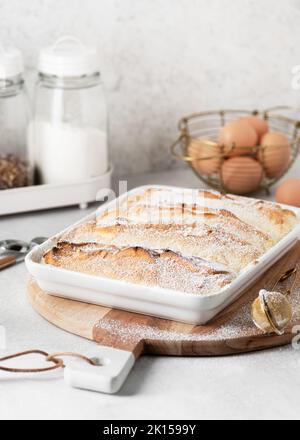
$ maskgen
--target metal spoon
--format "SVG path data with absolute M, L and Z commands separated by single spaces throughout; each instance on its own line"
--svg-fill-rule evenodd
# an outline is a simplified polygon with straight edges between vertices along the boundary
M 44 237 L 37 237 L 28 242 L 30 243 L 19 240 L 4 240 L 0 242 L 0 270 L 7 268 L 15 264 L 23 261 L 28 253 L 37 245 L 41 244 L 48 239 Z
M 15 252 L 20 252 L 25 251 L 29 248 L 29 244 L 30 243 L 19 240 L 4 240 L 0 242 L 0 253 L 5 253 L 10 251 Z

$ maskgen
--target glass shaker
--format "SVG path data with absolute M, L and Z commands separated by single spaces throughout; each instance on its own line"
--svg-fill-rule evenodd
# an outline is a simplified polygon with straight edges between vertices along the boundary
M 101 81 L 97 48 L 87 47 L 74 37 L 63 37 L 52 46 L 41 51 L 39 58 L 39 75 L 36 87 L 34 115 L 29 132 L 29 143 L 34 156 L 35 165 L 41 184 L 63 184 L 87 180 L 100 176 L 108 171 L 107 119 L 106 103 Z
M 30 118 L 30 108 L 28 99 L 24 84 L 23 71 L 23 62 L 21 53 L 15 49 L 6 49 L 0 48 L 0 190 L 22 187 L 32 184 L 32 165 L 30 155 L 27 146 L 27 131 Z

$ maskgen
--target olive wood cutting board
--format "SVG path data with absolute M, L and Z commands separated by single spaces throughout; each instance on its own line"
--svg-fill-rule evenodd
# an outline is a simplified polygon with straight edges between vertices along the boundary
M 251 317 L 251 304 L 257 296 L 260 289 L 273 286 L 283 272 L 295 266 L 300 260 L 300 241 L 293 248 L 283 257 L 237 300 L 210 323 L 204 326 L 195 326 L 152 317 L 64 299 L 45 294 L 38 286 L 34 280 L 30 280 L 27 291 L 29 300 L 34 309 L 48 321 L 66 331 L 90 339 L 103 346 L 127 351 L 133 353 L 136 359 L 143 354 L 171 355 L 180 356 L 215 356 L 242 353 L 282 346 L 290 343 L 293 337 L 293 327 L 300 324 L 300 274 L 290 298 L 294 313 L 291 325 L 287 328 L 284 335 L 264 334 L 254 326 Z

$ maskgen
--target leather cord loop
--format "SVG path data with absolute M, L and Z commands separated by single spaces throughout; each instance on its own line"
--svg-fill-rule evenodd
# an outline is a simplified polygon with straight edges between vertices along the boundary
M 15 373 L 35 373 L 52 371 L 58 369 L 65 367 L 63 360 L 60 358 L 65 356 L 70 357 L 75 357 L 80 359 L 88 363 L 94 367 L 96 365 L 94 361 L 80 354 L 68 352 L 55 353 L 51 355 L 45 351 L 39 350 L 28 350 L 4 357 L 0 358 L 0 362 L 8 361 L 9 360 L 35 354 L 43 356 L 47 362 L 54 364 L 52 366 L 41 368 L 21 368 L 5 367 L 0 365 L 0 371 Z
M 47 359 L 49 355 L 48 353 L 40 350 L 29 350 L 25 351 L 1 358 L 0 357 L 0 362 L 2 362 L 13 359 L 34 354 L 41 355 L 45 357 L 47 362 L 51 362 L 53 365 L 49 367 L 39 368 L 13 368 L 0 366 L 0 370 L 2 371 L 14 373 L 32 373 L 45 372 L 55 370 L 64 367 L 63 360 L 54 358 L 49 360 Z

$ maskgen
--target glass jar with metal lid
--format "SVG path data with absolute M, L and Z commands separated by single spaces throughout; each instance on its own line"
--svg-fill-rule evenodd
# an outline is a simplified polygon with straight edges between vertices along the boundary
M 34 109 L 34 115 L 29 132 L 29 142 L 34 155 L 35 164 L 41 184 L 64 184 L 79 181 L 85 181 L 105 174 L 108 169 L 107 118 L 106 103 L 102 86 L 99 66 L 98 51 L 93 47 L 86 46 L 74 37 L 63 37 L 52 46 L 40 52 L 38 68 L 39 74 L 36 89 Z
M 21 53 L 16 49 L 8 49 L 0 48 L 0 190 L 22 187 L 32 184 L 32 163 L 29 151 L 27 147 L 27 131 L 30 118 L 30 106 L 25 87 L 23 73 L 23 62 Z

